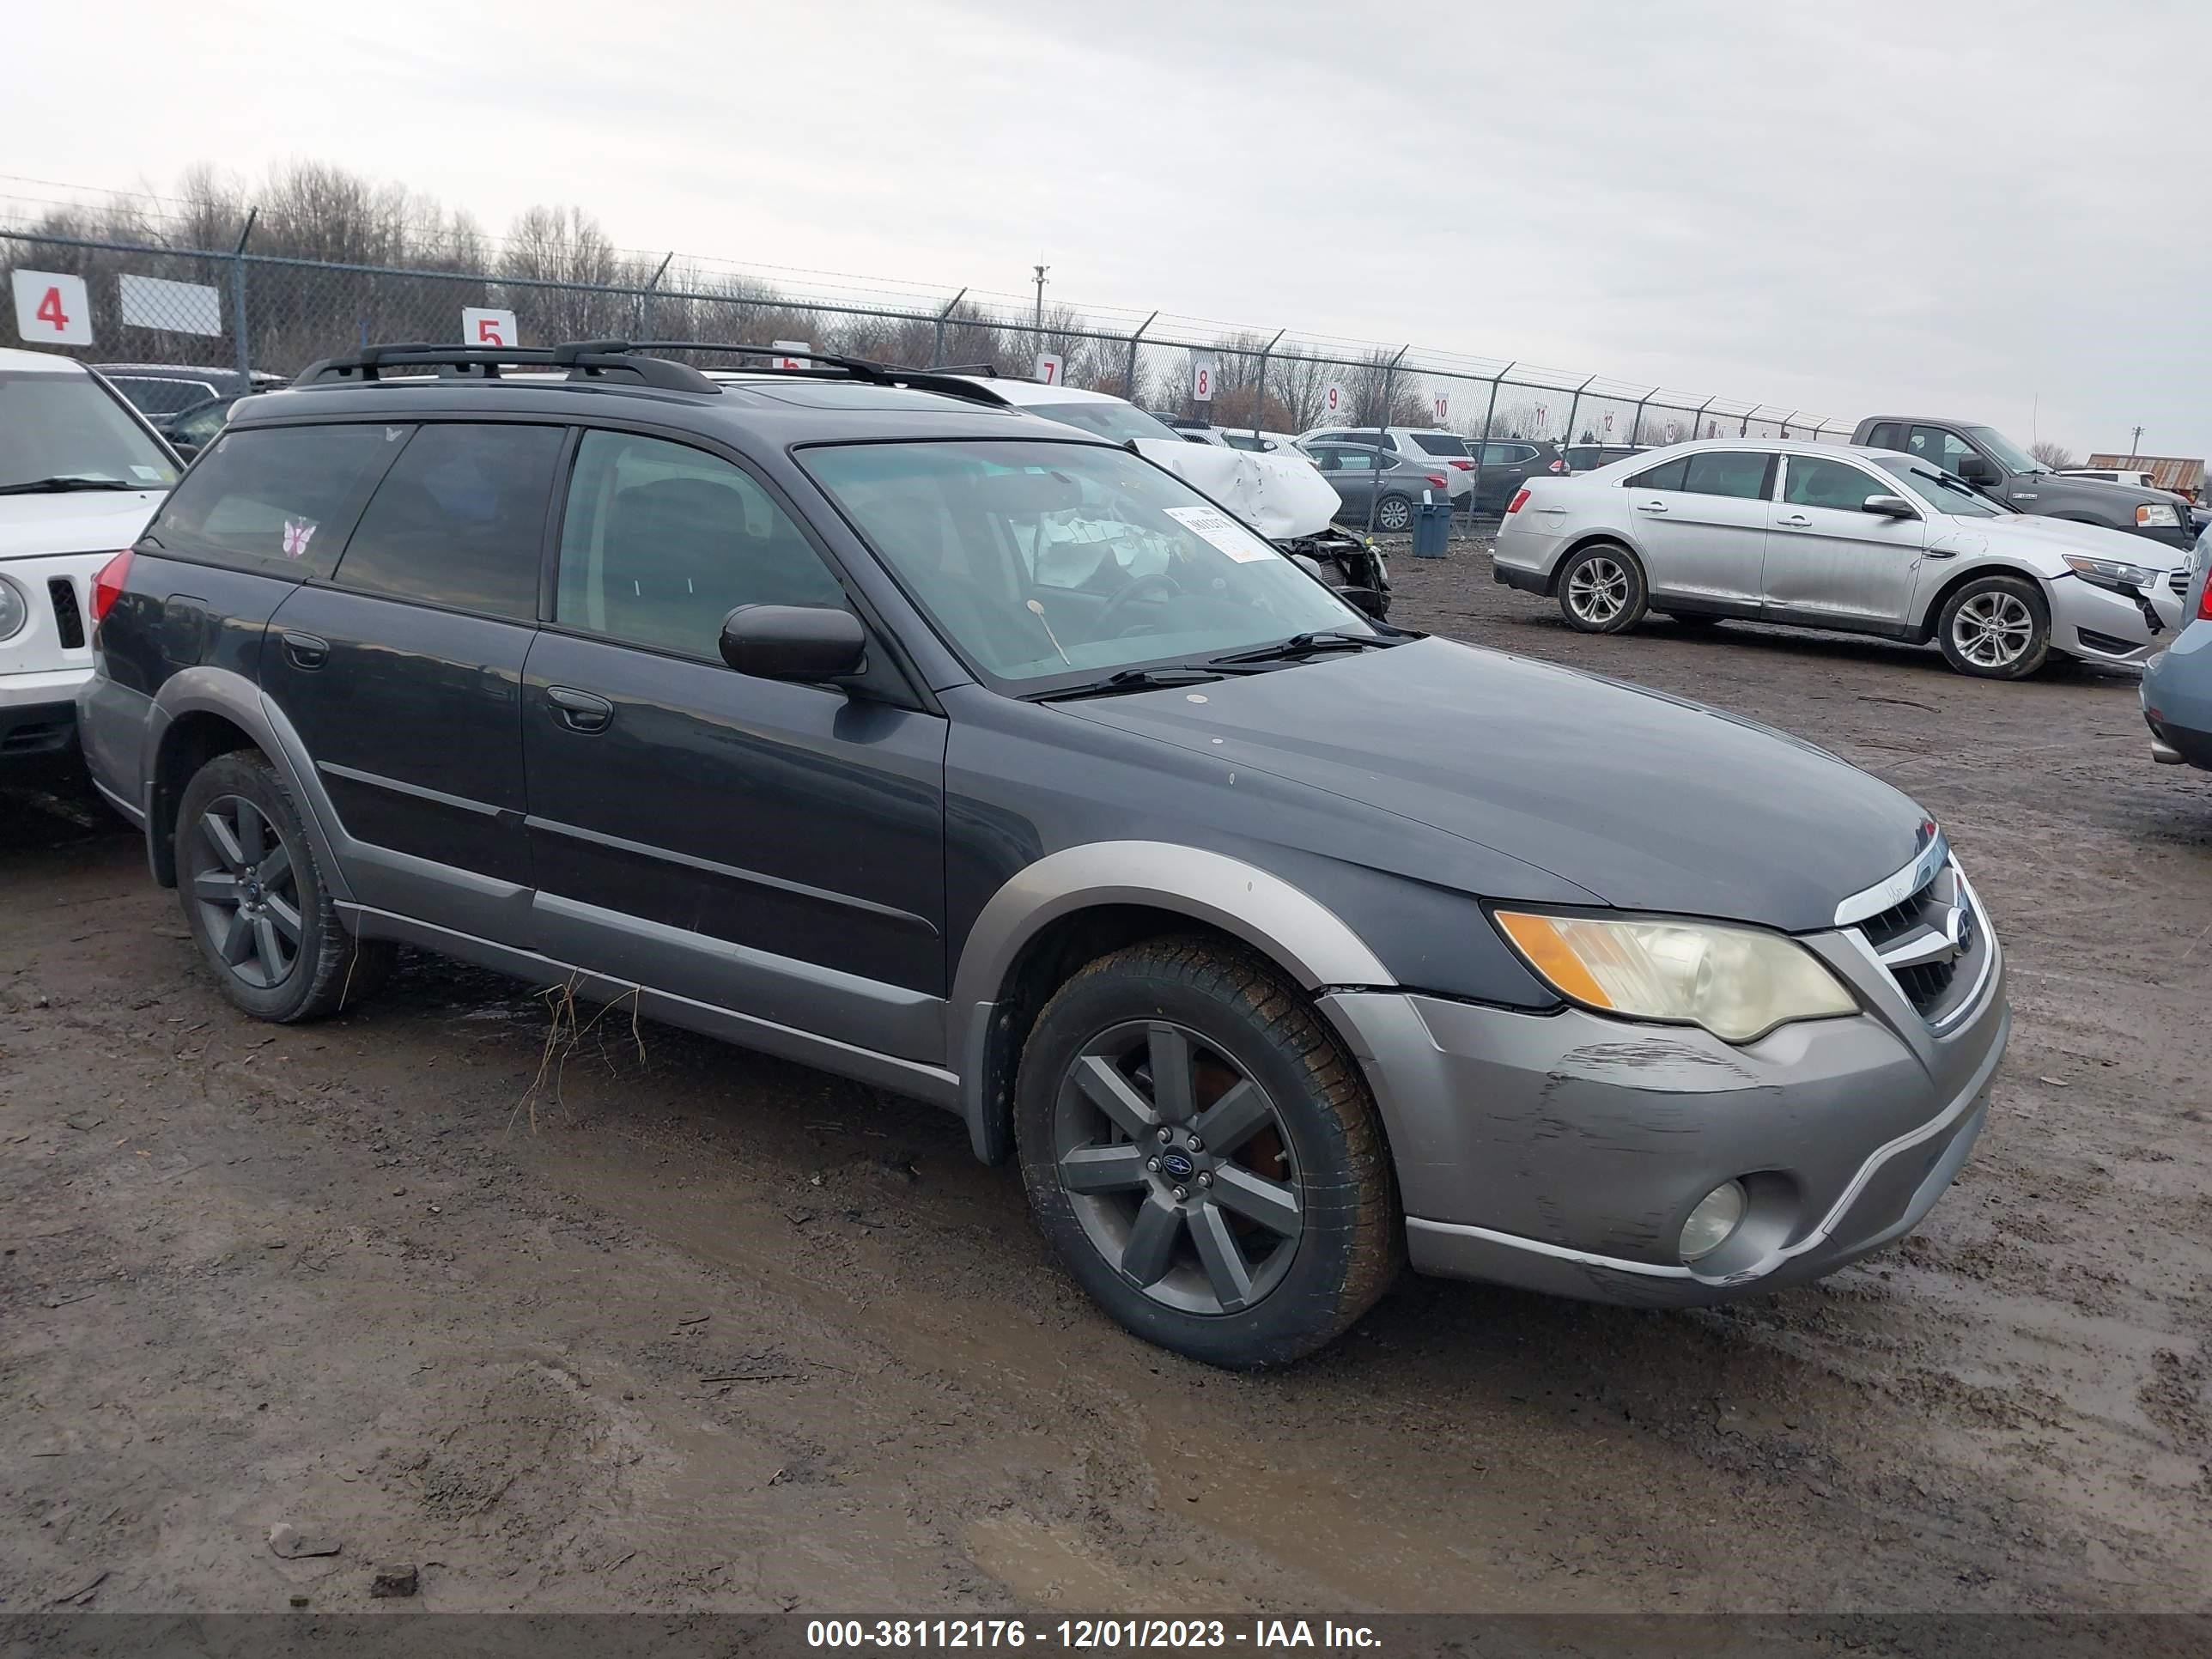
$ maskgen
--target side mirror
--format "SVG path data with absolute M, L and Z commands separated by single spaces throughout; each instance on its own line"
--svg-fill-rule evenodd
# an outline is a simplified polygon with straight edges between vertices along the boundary
M 1968 482 L 1978 484 L 1991 484 L 2000 482 L 2000 477 L 1995 467 L 1984 457 L 1978 453 L 1971 453 L 1960 458 L 1957 469 L 1958 476 Z
M 860 619 L 849 611 L 833 607 L 747 605 L 731 610 L 722 623 L 718 648 L 726 665 L 737 672 L 766 679 L 812 683 L 828 682 L 859 672 L 865 664 L 866 634 Z
M 1387 596 L 1377 590 L 1363 586 L 1346 586 L 1331 589 L 1337 597 L 1372 620 L 1379 622 L 1384 620 L 1389 603 Z
M 1897 495 L 1878 494 L 1867 496 L 1861 504 L 1861 510 L 1866 513 L 1887 517 L 1893 520 L 1913 519 L 1918 516 L 1917 510 L 1906 499 Z

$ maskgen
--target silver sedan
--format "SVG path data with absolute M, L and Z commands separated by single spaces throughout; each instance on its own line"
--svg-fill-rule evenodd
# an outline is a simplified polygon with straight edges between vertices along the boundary
M 1966 674 L 2012 680 L 2037 672 L 2054 654 L 2106 662 L 2142 662 L 2180 628 L 2187 552 L 2085 523 L 2016 514 L 1929 462 L 1893 452 L 1800 441 L 1720 441 L 1687 443 L 1634 457 L 1569 479 L 1532 479 L 1507 508 L 1492 558 L 1497 581 L 1557 599 L 1569 624 L 1584 632 L 1625 632 L 1654 610 L 1691 626 L 1741 618 L 1938 643 L 1951 666 Z

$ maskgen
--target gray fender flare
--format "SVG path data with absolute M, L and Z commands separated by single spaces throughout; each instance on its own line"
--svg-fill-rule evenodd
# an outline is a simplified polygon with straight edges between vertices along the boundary
M 306 747 L 285 715 L 246 677 L 230 670 L 203 665 L 185 669 L 168 678 L 156 696 L 143 740 L 140 775 L 144 780 L 149 860 L 155 832 L 154 796 L 159 757 L 169 729 L 179 718 L 192 713 L 215 714 L 246 732 L 283 778 L 301 811 L 326 889 L 339 902 L 351 902 L 354 897 L 336 852 L 339 839 L 331 832 L 337 819 Z
M 1389 987 L 1398 982 L 1349 924 L 1306 892 L 1263 869 L 1225 854 L 1172 843 L 1119 840 L 1086 844 L 1052 853 L 1010 878 L 985 904 L 963 945 L 948 1007 L 947 1054 L 958 1057 L 962 1109 L 976 1155 L 995 1164 L 1008 1150 L 1009 1126 L 993 1095 L 987 1060 L 999 996 L 1021 952 L 1041 931 L 1062 916 L 1102 905 L 1133 904 L 1170 911 L 1215 927 L 1261 951 L 1310 992 L 1337 986 Z

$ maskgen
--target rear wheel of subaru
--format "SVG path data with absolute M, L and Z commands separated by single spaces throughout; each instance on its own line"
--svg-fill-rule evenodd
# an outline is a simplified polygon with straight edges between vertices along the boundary
M 258 753 L 237 750 L 210 760 L 188 782 L 179 804 L 175 841 L 179 890 L 187 925 L 229 1000 L 256 1018 L 283 1023 L 320 1018 L 368 993 L 388 971 L 393 950 L 383 941 L 358 944 L 340 923 L 295 802 L 281 775 Z
M 1994 574 L 1965 582 L 1945 603 L 1938 620 L 1937 636 L 1945 658 L 1955 671 L 1977 677 L 2010 680 L 2033 676 L 2045 665 L 2051 655 L 2051 621 L 2045 597 L 2037 584 L 2021 577 Z
M 1392 495 L 1383 496 L 1376 502 L 1375 522 L 1378 529 L 1395 533 L 1405 531 L 1412 522 L 1413 509 L 1410 499 L 1403 495 Z
M 1598 543 L 1584 548 L 1571 556 L 1559 573 L 1557 589 L 1560 608 L 1568 623 L 1580 631 L 1593 633 L 1622 633 L 1638 625 L 1647 611 L 1648 592 L 1644 574 L 1633 552 L 1614 543 Z
M 1143 943 L 1092 962 L 1062 987 L 1041 1013 L 1024 1048 L 1017 1085 L 1017 1133 L 1025 1187 L 1040 1225 L 1069 1272 L 1103 1308 L 1137 1336 L 1207 1363 L 1241 1370 L 1288 1363 L 1326 1344 L 1349 1327 L 1388 1287 L 1401 1264 L 1401 1230 L 1377 1112 L 1357 1065 L 1301 992 L 1254 955 L 1208 939 L 1182 939 Z

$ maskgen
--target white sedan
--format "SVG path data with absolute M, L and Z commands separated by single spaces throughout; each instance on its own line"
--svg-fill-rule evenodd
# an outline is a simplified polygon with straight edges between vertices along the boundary
M 2095 661 L 2139 663 L 2167 643 L 2181 626 L 2187 551 L 2094 526 L 2017 514 L 1926 461 L 1892 452 L 1798 441 L 1719 441 L 1686 443 L 1631 458 L 1574 477 L 1532 479 L 1509 505 L 1495 546 L 1492 573 L 1498 582 L 1556 599 L 1569 624 L 1584 632 L 1625 632 L 1654 609 L 1687 625 L 1741 618 L 1939 643 L 1951 666 L 1966 674 L 2011 680 L 2035 673 L 2054 653 Z

